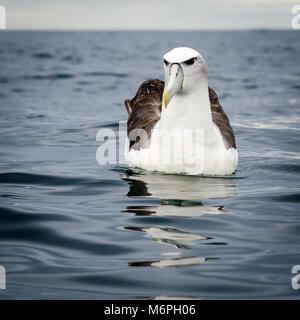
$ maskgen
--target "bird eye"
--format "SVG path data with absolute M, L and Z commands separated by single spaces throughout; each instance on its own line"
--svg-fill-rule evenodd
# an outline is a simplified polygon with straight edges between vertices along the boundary
M 164 63 L 166 66 L 170 63 L 168 61 L 164 59 Z
M 196 59 L 197 58 L 193 58 L 191 59 L 190 59 L 184 62 L 185 64 L 190 65 L 194 64 L 194 62 Z

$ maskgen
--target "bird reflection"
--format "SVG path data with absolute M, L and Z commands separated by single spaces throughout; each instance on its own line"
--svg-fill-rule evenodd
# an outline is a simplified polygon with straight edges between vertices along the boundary
M 197 176 L 169 175 L 163 175 L 155 173 L 139 173 L 128 169 L 123 180 L 127 181 L 129 185 L 128 197 L 141 197 L 161 199 L 161 204 L 158 206 L 129 206 L 122 211 L 133 213 L 138 216 L 147 215 L 185 217 L 195 217 L 207 214 L 221 214 L 226 213 L 222 206 L 211 206 L 203 205 L 202 201 L 208 199 L 215 199 L 219 198 L 232 197 L 237 195 L 237 189 L 235 180 L 231 178 L 201 177 Z
M 200 300 L 200 299 L 195 297 L 173 296 L 166 296 L 160 295 L 162 296 L 154 296 L 156 297 L 149 299 L 152 300 Z
M 164 175 L 152 172 L 136 172 L 132 170 L 127 170 L 123 180 L 128 181 L 130 188 L 127 195 L 130 197 L 147 197 L 149 196 L 154 198 L 191 201 L 196 202 L 200 202 L 205 199 L 231 197 L 237 195 L 237 189 L 235 179 L 232 177 L 214 177 L 198 176 L 176 175 Z
M 170 204 L 166 201 L 161 203 L 161 206 L 127 206 L 123 212 L 133 213 L 137 216 L 145 216 L 149 215 L 162 216 L 169 216 L 190 218 L 199 216 L 207 214 L 221 214 L 227 212 L 223 208 L 223 206 L 204 206 L 200 203 L 195 204 L 188 206 L 184 205 L 176 205 Z
M 177 229 L 155 226 L 150 227 L 125 227 L 125 229 L 130 230 L 146 232 L 150 236 L 156 241 L 163 243 L 166 243 L 174 245 L 178 248 L 189 249 L 192 241 L 201 240 L 208 240 L 212 239 L 211 237 L 201 236 L 186 232 L 181 231 Z
M 174 258 L 162 259 L 158 261 L 144 261 L 132 262 L 128 264 L 131 266 L 136 266 L 134 267 L 144 266 L 142 267 L 148 266 L 155 267 L 161 269 L 161 268 L 180 267 L 185 266 L 198 265 L 203 263 L 208 260 L 214 260 L 218 258 L 193 257 L 180 257 L 178 258 Z
M 218 199 L 237 196 L 237 190 L 236 182 L 234 178 L 188 176 L 178 175 L 164 175 L 156 173 L 128 170 L 122 180 L 128 181 L 129 186 L 128 197 L 138 197 L 156 199 L 160 199 L 160 205 L 134 205 L 126 207 L 123 212 L 133 213 L 137 216 L 150 216 L 190 218 L 198 217 L 204 215 L 219 215 L 227 212 L 221 204 L 216 206 L 203 204 L 203 201 L 210 199 Z M 155 241 L 160 243 L 173 245 L 180 249 L 190 249 L 195 242 L 207 245 L 227 245 L 227 242 L 217 242 L 213 240 L 213 237 L 195 234 L 169 227 L 153 226 L 143 227 L 139 226 L 124 227 L 128 230 L 144 232 Z M 200 265 L 210 259 L 219 259 L 217 258 L 192 256 L 188 257 L 165 258 L 151 261 L 140 261 L 130 262 L 129 266 L 135 267 L 142 266 L 154 267 L 159 269 L 173 267 L 178 267 L 194 265 Z

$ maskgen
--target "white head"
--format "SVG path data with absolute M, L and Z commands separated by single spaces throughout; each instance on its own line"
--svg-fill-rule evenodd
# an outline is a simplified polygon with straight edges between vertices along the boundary
M 204 59 L 197 51 L 190 48 L 184 47 L 179 47 L 170 51 L 164 55 L 165 86 L 164 97 L 164 104 L 166 108 L 170 101 L 174 96 L 178 94 L 182 95 L 184 94 L 188 94 L 196 90 L 200 91 L 199 90 L 202 84 L 204 90 L 205 86 L 207 89 L 207 77 L 208 71 L 206 63 Z

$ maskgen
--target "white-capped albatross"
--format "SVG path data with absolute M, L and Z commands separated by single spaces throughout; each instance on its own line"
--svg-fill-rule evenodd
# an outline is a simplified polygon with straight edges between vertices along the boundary
M 201 175 L 228 175 L 234 173 L 237 167 L 238 157 L 234 134 L 228 118 L 219 102 L 217 95 L 214 90 L 208 87 L 207 77 L 208 73 L 207 66 L 202 56 L 196 51 L 190 48 L 180 47 L 172 50 L 165 54 L 163 58 L 164 63 L 165 83 L 159 80 L 148 80 L 140 86 L 134 98 L 130 100 L 125 100 L 125 105 L 128 113 L 127 130 L 127 137 L 125 149 L 125 159 L 128 166 L 167 173 L 176 174 Z

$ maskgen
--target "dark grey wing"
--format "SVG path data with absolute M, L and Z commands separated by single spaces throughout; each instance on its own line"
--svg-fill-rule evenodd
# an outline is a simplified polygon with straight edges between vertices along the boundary
M 164 82 L 156 79 L 157 80 L 149 80 L 143 83 L 139 88 L 134 98 L 125 100 L 125 106 L 128 113 L 127 132 L 130 142 L 129 148 L 137 150 L 148 147 L 148 142 L 151 137 L 151 131 L 159 120 L 160 118 L 162 103 L 162 98 L 164 87 Z M 212 118 L 213 122 L 217 125 L 221 133 L 227 148 L 236 148 L 235 137 L 228 118 L 219 102 L 217 95 L 213 89 L 209 88 L 209 97 L 211 105 Z M 146 132 L 146 137 L 138 130 L 142 129 L 145 134 Z
M 154 127 L 160 118 L 161 112 L 162 102 L 162 98 L 164 87 L 164 82 L 157 80 L 149 80 L 141 84 L 134 98 L 130 100 L 129 99 L 125 100 L 125 106 L 128 113 L 127 130 L 127 134 L 130 141 L 129 149 L 130 148 L 137 150 L 148 147 L 148 142 L 151 137 L 151 132 Z
M 214 90 L 210 88 L 209 89 L 209 97 L 211 105 L 212 118 L 213 122 L 217 125 L 221 133 L 227 149 L 231 148 L 235 148 L 236 150 L 236 146 L 235 137 L 233 131 L 228 118 L 219 102 L 218 97 Z

